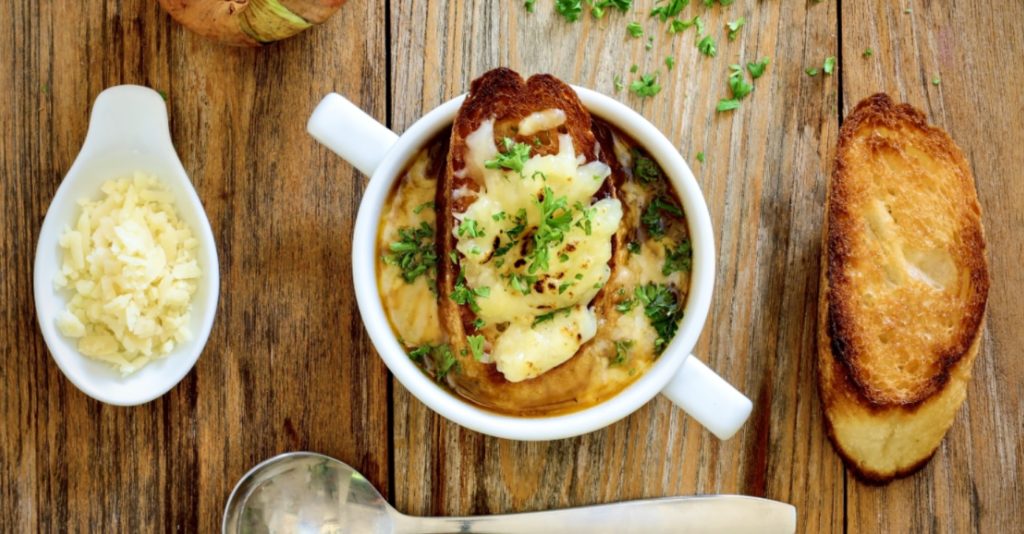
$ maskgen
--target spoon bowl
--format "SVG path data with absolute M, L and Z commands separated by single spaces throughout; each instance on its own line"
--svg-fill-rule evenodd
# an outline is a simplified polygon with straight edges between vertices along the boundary
M 34 293 L 37 316 L 42 334 L 57 365 L 73 384 L 89 396 L 109 404 L 129 406 L 145 403 L 164 394 L 180 381 L 194 366 L 209 336 L 217 305 L 219 289 L 219 268 L 215 241 L 205 211 L 171 143 L 165 100 L 157 92 L 145 87 L 125 85 L 110 88 L 100 93 L 95 101 L 85 142 L 51 202 L 40 231 L 34 266 Z M 60 236 L 67 227 L 72 227 L 80 212 L 78 200 L 97 198 L 103 183 L 109 180 L 133 176 L 136 171 L 155 176 L 171 193 L 179 217 L 189 226 L 198 242 L 197 259 L 202 275 L 193 298 L 189 325 L 193 339 L 179 344 L 165 357 L 155 359 L 125 378 L 113 366 L 86 357 L 79 352 L 75 341 L 62 335 L 56 328 L 55 317 L 67 306 L 67 292 L 55 289 L 54 279 L 61 266 Z
M 484 532 L 495 534 L 530 534 L 540 532 L 584 532 L 589 534 L 634 533 L 652 534 L 680 532 L 786 534 L 796 531 L 796 515 L 794 506 L 765 499 L 731 495 L 661 498 L 538 512 L 474 517 L 415 517 L 402 514 L 389 505 L 369 481 L 354 469 L 341 461 L 313 452 L 291 452 L 266 460 L 246 473 L 231 493 L 225 506 L 222 528 L 223 534 L 317 533 L 363 533 L 378 534 L 409 533 Z

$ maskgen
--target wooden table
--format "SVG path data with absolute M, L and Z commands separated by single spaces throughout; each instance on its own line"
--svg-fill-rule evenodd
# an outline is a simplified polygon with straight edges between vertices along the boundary
M 1024 359 L 1024 247 L 1024 134 L 1024 94 L 1017 79 L 1024 42 L 1024 3 L 1017 1 L 738 2 L 708 9 L 695 0 L 682 14 L 701 15 L 718 42 L 718 57 L 702 57 L 694 46 L 694 29 L 673 37 L 646 14 L 653 1 L 637 0 L 633 12 L 566 24 L 545 0 L 529 15 L 518 1 L 352 0 L 332 20 L 300 36 L 260 50 L 226 49 L 186 32 L 149 0 L 11 0 L 0 11 L 0 84 L 8 98 L 0 108 L 0 355 L 0 531 L 216 532 L 227 495 L 240 475 L 259 461 L 286 450 L 316 450 L 355 465 L 403 511 L 415 514 L 484 514 L 693 493 L 745 493 L 797 504 L 801 532 L 1019 532 L 1024 521 Z M 400 132 L 426 111 L 464 91 L 470 79 L 500 64 L 528 73 L 543 72 L 614 95 L 658 124 L 692 164 L 710 205 L 719 250 L 717 284 L 712 311 L 697 353 L 756 402 L 751 421 L 734 439 L 721 443 L 660 397 L 621 423 L 584 437 L 547 443 L 520 443 L 488 438 L 456 426 L 429 411 L 388 375 L 358 320 L 349 265 L 351 231 L 364 179 L 303 132 L 307 116 L 322 95 L 337 90 Z M 993 281 L 984 344 L 965 406 L 933 460 L 918 474 L 883 487 L 866 486 L 846 472 L 824 435 L 812 361 L 822 205 L 840 120 L 860 98 L 883 90 L 922 109 L 955 138 L 971 161 L 984 211 Z M 57 370 L 38 332 L 31 293 L 34 246 L 45 210 L 84 137 L 91 102 L 102 89 L 122 82 L 147 85 L 167 93 L 175 144 L 208 212 L 219 246 L 222 282 L 219 312 L 206 350 L 193 371 L 167 395 L 139 408 L 108 407 L 83 395 Z M 727 95 L 728 64 L 770 56 L 768 71 L 737 112 L 715 113 L 715 103 Z M 646 100 L 612 88 L 615 74 L 630 81 L 633 62 L 641 73 L 661 70 L 662 93 Z M 810 77 L 803 70 L 833 55 L 839 58 L 836 74 Z M 734 41 L 726 40 L 724 23 L 744 15 L 746 23 Z M 653 40 L 627 38 L 625 25 L 639 20 Z M 677 59 L 671 73 L 662 66 L 667 54 Z

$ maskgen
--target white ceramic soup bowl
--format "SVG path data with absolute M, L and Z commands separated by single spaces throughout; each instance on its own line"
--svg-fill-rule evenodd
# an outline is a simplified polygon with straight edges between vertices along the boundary
M 355 290 L 361 316 L 372 342 L 392 373 L 412 394 L 437 413 L 465 427 L 499 438 L 531 441 L 560 439 L 595 431 L 626 417 L 659 394 L 663 394 L 721 439 L 728 439 L 744 424 L 752 409 L 751 401 L 690 354 L 698 340 L 708 314 L 714 282 L 715 264 L 714 236 L 706 203 L 692 172 L 674 146 L 659 130 L 632 109 L 609 97 L 585 88 L 574 87 L 583 104 L 595 115 L 615 126 L 641 144 L 663 168 L 679 195 L 688 225 L 693 254 L 689 291 L 677 334 L 651 369 L 617 395 L 591 407 L 567 414 L 548 417 L 521 417 L 499 414 L 483 409 L 446 390 L 424 373 L 407 355 L 389 324 L 378 290 L 375 267 L 378 231 L 383 206 L 391 190 L 417 152 L 453 121 L 465 95 L 452 99 L 423 116 L 399 137 L 338 94 L 328 94 L 312 114 L 307 127 L 310 134 L 370 178 L 356 220 L 352 253 Z

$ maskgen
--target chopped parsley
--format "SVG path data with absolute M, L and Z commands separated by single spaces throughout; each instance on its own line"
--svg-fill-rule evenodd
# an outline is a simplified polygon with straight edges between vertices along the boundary
M 569 22 L 575 22 L 579 19 L 582 12 L 582 0 L 556 0 L 555 7 L 556 12 L 565 18 Z
M 437 381 L 443 380 L 452 370 L 459 371 L 460 367 L 449 345 L 445 344 L 433 345 L 427 344 L 416 348 L 408 352 L 408 356 L 414 361 L 419 362 L 429 355 L 433 363 L 434 377 Z
M 528 12 L 533 13 L 535 12 L 535 4 L 537 0 L 525 0 L 524 5 L 524 6 Z
M 636 287 L 634 294 L 638 302 L 643 305 L 645 314 L 658 335 L 654 345 L 657 353 L 661 353 L 674 336 L 678 328 L 678 322 L 682 316 L 682 309 L 677 295 L 672 287 L 651 282 L 645 285 Z
M 484 353 L 483 350 L 485 340 L 483 335 L 470 335 L 466 338 L 472 353 L 473 357 L 476 361 L 482 361 Z
M 717 52 L 717 47 L 715 42 L 711 35 L 706 35 L 697 42 L 697 49 L 704 55 L 710 57 L 716 56 Z
M 613 82 L 614 90 L 616 93 L 620 92 L 625 86 L 621 75 L 616 74 L 613 78 Z
M 636 241 L 631 241 L 626 245 L 627 251 L 631 254 L 639 254 L 641 250 L 641 244 Z
M 674 68 L 675 64 L 675 58 L 672 56 L 667 56 L 664 61 L 666 66 L 667 70 L 670 71 Z
M 937 74 L 932 80 L 931 83 L 935 86 L 936 86 L 940 85 L 941 81 Z
M 529 255 L 530 259 L 530 265 L 528 270 L 530 274 L 548 270 L 549 246 L 562 241 L 572 222 L 572 212 L 567 207 L 567 196 L 555 197 L 554 193 L 550 187 L 545 186 L 541 198 L 537 203 L 542 216 L 533 236 L 534 246 Z
M 626 360 L 632 347 L 635 343 L 633 340 L 625 339 L 614 341 L 615 351 L 615 357 L 611 361 L 609 365 L 614 366 L 623 364 Z
M 822 71 L 827 75 L 831 75 L 834 70 L 836 62 L 836 56 L 830 56 L 825 59 L 823 64 Z
M 665 249 L 666 258 L 662 270 L 663 275 L 668 276 L 675 272 L 690 272 L 692 265 L 692 249 L 690 239 L 684 239 L 679 244 L 674 247 L 666 246 Z
M 536 276 L 526 275 L 522 275 L 515 273 L 509 274 L 509 283 L 513 290 L 520 292 L 521 294 L 525 296 L 530 294 L 532 285 L 536 280 Z
M 869 48 L 866 48 L 862 54 L 863 58 L 868 58 L 872 57 L 874 52 L 873 52 L 872 48 L 868 47 Z
M 810 67 L 804 70 L 807 75 L 812 77 L 817 76 L 818 72 L 819 72 L 817 68 L 815 67 Z
M 703 164 L 705 161 L 705 152 L 701 151 L 697 153 L 696 158 L 699 162 Z
M 484 298 L 489 297 L 490 291 L 489 287 L 470 288 L 466 285 L 464 274 L 460 272 L 457 282 L 450 295 L 451 300 L 457 304 L 462 305 L 468 305 L 471 310 L 475 313 L 479 312 L 480 308 L 477 302 L 477 297 Z
M 580 219 L 575 224 L 575 226 L 583 230 L 587 236 L 592 235 L 592 222 L 595 211 L 596 213 L 596 208 L 587 206 L 579 201 L 575 203 L 574 208 L 581 213 Z M 563 262 L 569 260 L 566 255 L 566 259 L 562 260 Z
M 505 219 L 506 217 L 506 212 L 502 211 L 500 211 L 492 215 L 492 220 L 497 221 L 495 222 L 500 221 Z
M 653 36 L 649 36 L 646 44 L 645 47 L 646 50 L 650 50 L 653 49 L 654 45 L 654 38 Z
M 760 61 L 747 63 L 747 68 L 750 74 L 752 79 L 756 79 L 760 77 L 764 74 L 766 68 L 770 61 L 769 57 L 763 57 Z
M 661 85 L 657 83 L 658 73 L 656 72 L 642 75 L 640 79 L 636 80 L 631 83 L 629 88 L 631 92 L 641 97 L 650 97 L 659 93 L 661 89 Z
M 728 79 L 728 83 L 734 99 L 741 100 L 750 94 L 753 90 L 753 85 L 745 80 L 742 67 L 738 64 L 730 65 L 730 74 Z
M 649 16 L 653 17 L 657 16 L 661 22 L 665 22 L 669 19 L 676 16 L 689 4 L 689 0 L 659 0 L 655 3 L 660 5 L 658 5 L 652 9 Z
M 630 68 L 630 73 L 634 73 L 638 72 L 639 68 L 640 67 L 636 64 L 632 64 Z
M 457 234 L 459 237 L 466 236 L 470 238 L 476 238 L 484 236 L 483 230 L 479 228 L 477 223 L 475 220 L 467 218 L 461 222 L 457 230 Z
M 636 304 L 636 300 L 631 298 L 627 298 L 620 301 L 616 306 L 616 310 L 620 313 L 625 314 L 629 312 L 634 308 Z
M 631 149 L 633 160 L 633 167 L 632 171 L 634 176 L 638 178 L 643 182 L 649 184 L 657 182 L 662 179 L 662 172 L 659 166 L 655 162 L 639 149 L 635 148 Z
M 648 204 L 641 217 L 641 221 L 646 227 L 648 232 L 652 237 L 657 238 L 664 236 L 666 228 L 666 222 L 663 217 L 663 213 L 667 213 L 679 217 L 683 217 L 683 212 L 674 202 L 663 195 L 658 195 Z
M 436 253 L 434 239 L 434 228 L 424 221 L 417 227 L 403 227 L 398 230 L 400 240 L 390 243 L 389 247 L 390 253 L 384 256 L 383 261 L 390 265 L 395 265 L 401 269 L 403 278 L 407 283 L 413 283 L 418 277 L 435 271 L 438 257 Z
M 729 111 L 737 109 L 740 107 L 740 102 L 736 99 L 721 99 L 716 106 L 716 110 L 719 112 Z
M 563 294 L 566 290 L 576 284 L 573 282 L 562 282 L 558 287 L 558 293 L 559 295 Z
M 609 7 L 615 8 L 622 12 L 626 12 L 631 6 L 633 0 L 587 0 L 592 4 L 591 13 L 595 18 L 599 19 L 603 18 L 605 9 Z
M 498 154 L 496 158 L 485 162 L 485 167 L 489 169 L 497 169 L 502 168 L 512 170 L 521 173 L 525 163 L 529 158 L 530 146 L 524 143 L 517 143 L 511 138 L 505 137 L 502 141 L 505 152 Z
M 643 34 L 643 29 L 640 23 L 634 21 L 629 23 L 626 27 L 628 33 L 634 38 L 640 38 Z
M 744 26 L 746 22 L 745 17 L 740 17 L 738 20 L 727 22 L 728 34 L 728 39 L 731 41 L 735 39 L 738 34 L 739 30 Z
M 693 26 L 696 26 L 698 35 L 705 33 L 704 32 L 704 24 L 702 20 L 699 16 L 695 16 L 690 20 L 680 19 L 673 20 L 668 27 L 668 33 L 672 34 L 679 33 Z
M 433 201 L 428 201 L 416 206 L 413 210 L 413 214 L 420 214 L 423 210 L 428 208 L 432 210 L 435 209 L 435 205 Z
M 563 316 L 568 317 L 572 311 L 572 307 L 565 307 L 537 316 L 531 325 L 532 328 L 542 323 L 553 320 L 558 314 L 562 314 Z

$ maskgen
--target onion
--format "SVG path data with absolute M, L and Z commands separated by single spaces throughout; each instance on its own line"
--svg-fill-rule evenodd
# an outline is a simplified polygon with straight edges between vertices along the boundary
M 196 33 L 223 43 L 238 46 L 257 46 L 287 38 L 324 21 L 342 5 L 345 0 L 159 0 L 160 4 L 177 21 Z

